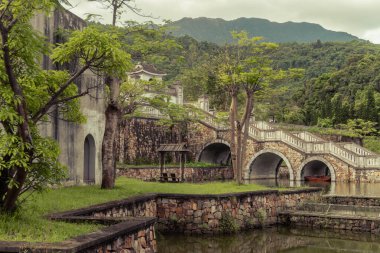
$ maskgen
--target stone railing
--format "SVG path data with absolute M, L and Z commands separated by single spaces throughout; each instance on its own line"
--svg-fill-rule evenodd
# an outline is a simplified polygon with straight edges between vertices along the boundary
M 264 122 L 252 122 L 249 128 L 249 133 L 250 137 L 256 140 L 265 142 L 268 141 L 275 141 L 282 142 L 304 153 L 311 154 L 330 154 L 351 165 L 358 168 L 380 168 L 380 155 L 374 153 L 353 143 L 340 144 L 326 141 L 308 132 L 293 133 L 278 129 L 276 129 L 274 125 Z M 212 126 L 217 129 L 219 125 L 214 124 L 216 118 L 211 114 L 200 121 Z M 225 124 L 222 129 L 227 129 Z
M 308 132 L 304 131 L 296 133 L 293 133 L 275 128 L 276 125 L 261 121 L 256 121 L 251 123 L 249 130 L 250 137 L 256 140 L 265 142 L 266 141 L 277 141 L 282 142 L 304 153 L 316 155 L 319 154 L 330 154 L 351 165 L 358 168 L 368 168 L 372 169 L 376 168 L 380 168 L 380 155 L 374 153 L 360 146 L 353 143 L 343 143 L 345 144 L 330 142 L 326 141 Z M 200 119 L 200 122 L 218 130 L 225 130 L 229 129 L 228 123 L 219 120 L 211 113 L 204 111 L 203 115 Z M 156 113 L 153 109 L 152 111 L 145 111 L 144 114 L 157 118 L 164 117 Z

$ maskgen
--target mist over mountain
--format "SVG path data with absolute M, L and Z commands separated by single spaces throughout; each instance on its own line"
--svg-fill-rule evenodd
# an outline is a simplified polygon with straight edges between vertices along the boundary
M 302 22 L 303 23 L 290 22 L 280 23 L 258 18 L 241 18 L 229 21 L 218 18 L 217 19 L 200 17 L 202 18 L 184 18 L 172 23 L 170 31 L 174 36 L 181 36 L 188 35 L 199 41 L 206 41 L 215 43 L 220 45 L 232 42 L 231 31 L 247 31 L 250 36 L 260 36 L 264 37 L 266 41 L 270 41 L 279 43 L 286 42 L 314 42 L 318 40 L 325 42 L 345 42 L 355 40 L 359 40 L 359 38 L 348 33 L 344 32 L 339 32 L 328 30 L 317 24 Z

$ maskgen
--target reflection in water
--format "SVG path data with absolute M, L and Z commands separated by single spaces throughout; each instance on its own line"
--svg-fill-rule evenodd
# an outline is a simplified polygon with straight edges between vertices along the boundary
M 312 231 L 303 229 L 274 228 L 250 231 L 234 235 L 212 236 L 196 236 L 174 235 L 159 235 L 158 240 L 158 253 L 167 253 L 260 253 L 264 252 L 277 253 L 316 253 L 361 252 L 373 253 L 380 252 L 380 238 L 369 234 L 358 234 L 350 232 L 322 230 L 316 230 Z
M 323 192 L 324 194 L 335 195 L 341 195 L 356 196 L 360 195 L 365 196 L 373 196 L 380 197 L 380 183 L 359 183 L 337 182 L 309 182 L 303 181 L 291 182 L 288 180 L 265 179 L 267 180 L 250 180 L 245 183 L 254 183 L 264 185 L 270 187 L 286 187 L 303 186 L 320 187 L 324 189 Z

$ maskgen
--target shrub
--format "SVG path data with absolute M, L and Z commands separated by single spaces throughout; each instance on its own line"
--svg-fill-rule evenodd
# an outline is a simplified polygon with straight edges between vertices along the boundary
M 235 221 L 234 219 L 229 213 L 223 212 L 221 217 L 219 225 L 220 227 L 220 231 L 223 233 L 234 233 L 238 231 L 238 226 Z

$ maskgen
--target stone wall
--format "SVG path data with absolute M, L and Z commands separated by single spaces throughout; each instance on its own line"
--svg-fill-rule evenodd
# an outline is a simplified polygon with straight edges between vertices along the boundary
M 281 192 L 275 191 L 268 191 L 215 195 L 184 195 L 162 194 L 157 197 L 157 205 L 158 229 L 164 231 L 175 231 L 193 234 L 205 234 L 225 232 L 229 229 L 236 230 L 247 229 L 260 226 L 272 225 L 277 223 L 277 213 L 285 209 L 293 209 L 303 202 L 317 199 L 320 195 L 320 190 L 310 189 L 305 190 Z
M 380 199 L 379 197 L 375 197 L 355 196 L 325 196 L 321 199 L 325 202 L 331 204 L 347 205 L 362 206 L 380 206 Z
M 309 227 L 319 229 L 328 229 L 347 230 L 359 232 L 367 232 L 379 234 L 380 230 L 380 219 L 378 218 L 346 216 L 342 215 L 336 216 L 327 216 L 323 214 L 312 214 L 290 213 L 292 214 L 284 213 L 279 213 L 279 223 L 284 224 L 289 224 L 293 226 L 298 226 Z
M 175 128 L 171 128 L 157 124 L 158 120 L 141 118 L 124 119 L 120 125 L 119 137 L 117 144 L 117 161 L 127 164 L 141 164 L 158 163 L 159 161 L 158 153 L 156 151 L 160 144 L 175 143 L 180 142 L 180 138 L 179 129 Z M 168 160 L 176 160 L 172 155 Z
M 147 227 L 140 229 L 128 234 L 115 237 L 110 241 L 103 244 L 88 248 L 80 252 L 87 253 L 94 253 L 92 252 L 101 253 L 117 252 L 124 253 L 133 253 L 137 252 L 146 253 L 152 253 L 157 252 L 157 248 L 156 237 L 154 228 L 154 224 Z
M 37 243 L 15 242 L 10 242 L 0 241 L 0 252 L 17 253 L 21 252 L 36 253 L 44 253 L 48 252 L 53 253 L 94 253 L 108 253 L 112 252 L 125 253 L 133 253 L 137 252 L 152 253 L 157 252 L 157 246 L 154 225 L 156 219 L 152 218 L 144 218 L 139 220 L 134 218 L 130 220 L 123 219 L 108 221 L 105 223 L 111 223 L 112 225 L 95 232 L 86 235 L 82 235 L 59 243 Z M 97 219 L 85 218 L 81 219 L 72 217 L 70 222 L 95 222 L 104 223 L 106 219 Z M 64 220 L 69 220 L 69 218 L 65 216 Z
M 220 180 L 229 180 L 233 179 L 233 171 L 231 167 L 227 167 L 222 167 L 196 168 L 190 168 L 186 167 L 184 170 L 184 175 L 185 181 L 190 182 L 215 181 Z M 127 176 L 125 177 L 140 179 L 146 181 L 158 181 L 160 178 L 160 169 L 157 167 L 150 167 L 145 168 L 119 168 L 119 176 Z M 175 168 L 165 168 L 163 172 L 167 173 L 170 179 L 170 174 L 175 174 L 177 178 L 180 178 L 181 172 L 179 167 Z

